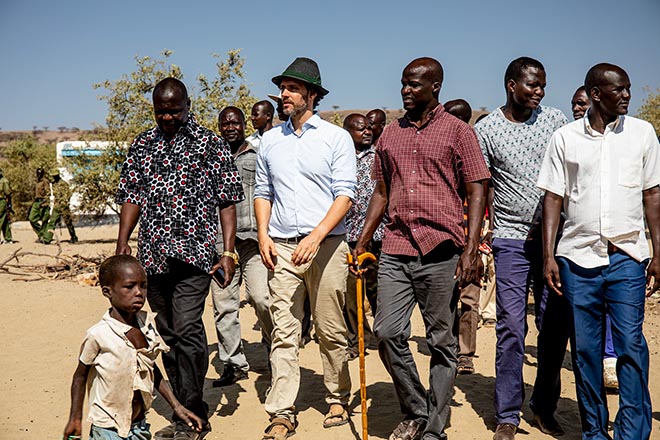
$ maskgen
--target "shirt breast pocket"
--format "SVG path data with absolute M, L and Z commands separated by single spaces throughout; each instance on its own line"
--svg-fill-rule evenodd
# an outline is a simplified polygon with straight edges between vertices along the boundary
M 622 186 L 632 188 L 641 187 L 642 181 L 642 165 L 640 161 L 632 160 L 628 158 L 623 158 L 619 160 L 618 169 L 618 184 Z
M 241 177 L 244 183 L 248 185 L 254 185 L 256 182 L 256 163 L 252 163 L 250 164 L 243 164 L 241 167 Z

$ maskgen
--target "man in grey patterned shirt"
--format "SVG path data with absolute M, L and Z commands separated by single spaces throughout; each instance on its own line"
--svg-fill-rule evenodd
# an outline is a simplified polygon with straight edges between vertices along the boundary
M 530 404 L 533 411 L 535 424 L 546 434 L 561 435 L 563 431 L 554 417 L 560 390 L 560 372 L 568 337 L 568 329 L 549 315 L 559 312 L 564 303 L 557 295 L 548 296 L 542 277 L 542 247 L 540 229 L 542 192 L 535 185 L 547 144 L 553 132 L 568 122 L 562 111 L 540 105 L 546 84 L 545 69 L 539 61 L 524 56 L 510 63 L 505 73 L 506 105 L 492 112 L 475 126 L 484 156 L 491 172 L 494 192 L 489 212 L 494 223 L 492 246 L 495 257 L 497 326 L 495 405 L 498 426 L 493 440 L 514 440 L 524 399 L 524 386 L 522 373 L 527 327 L 526 311 L 528 290 L 532 285 L 535 299 L 536 325 L 539 331 L 537 378 Z

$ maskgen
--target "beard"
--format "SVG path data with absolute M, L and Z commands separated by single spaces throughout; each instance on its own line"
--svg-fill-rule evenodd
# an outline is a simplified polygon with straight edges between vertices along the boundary
M 284 108 L 283 113 L 289 117 L 299 115 L 304 113 L 307 109 L 308 93 L 306 93 L 301 95 L 302 101 L 299 105 L 294 102 L 288 102 L 294 107 L 290 109 Z

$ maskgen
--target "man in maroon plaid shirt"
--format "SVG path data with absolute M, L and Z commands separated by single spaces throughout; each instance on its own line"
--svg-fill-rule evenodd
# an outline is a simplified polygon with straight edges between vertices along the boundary
M 356 246 L 355 255 L 362 253 L 387 209 L 390 220 L 385 229 L 378 279 L 377 311 L 374 326 L 381 358 L 393 380 L 404 418 L 390 435 L 389 440 L 444 439 L 457 364 L 456 307 L 459 287 L 478 282 L 482 265 L 477 253 L 485 204 L 484 185 L 490 177 L 475 134 L 470 126 L 445 112 L 438 98 L 443 78 L 443 69 L 439 62 L 431 58 L 419 58 L 411 62 L 403 71 L 401 93 L 406 115 L 385 128 L 377 144 L 372 177 L 377 182 L 369 207 L 364 227 Z M 408 342 L 411 332 L 410 319 L 415 304 L 419 305 L 426 327 L 426 337 L 431 356 L 429 392 L 421 383 Z M 463 230 L 463 200 L 466 196 L 468 203 L 468 237 Z

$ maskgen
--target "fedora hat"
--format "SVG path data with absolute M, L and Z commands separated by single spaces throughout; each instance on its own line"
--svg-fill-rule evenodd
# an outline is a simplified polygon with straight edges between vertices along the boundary
M 279 87 L 280 84 L 283 78 L 292 78 L 314 86 L 318 91 L 321 97 L 326 95 L 330 92 L 322 87 L 320 72 L 317 64 L 313 59 L 302 57 L 298 57 L 288 66 L 282 74 L 272 78 L 272 82 Z

